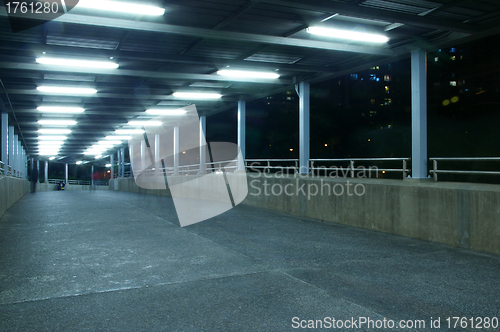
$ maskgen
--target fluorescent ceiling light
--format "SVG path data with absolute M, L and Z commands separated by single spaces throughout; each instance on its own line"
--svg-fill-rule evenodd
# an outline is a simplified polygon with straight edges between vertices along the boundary
M 58 152 L 55 152 L 55 153 L 48 151 L 50 152 L 39 152 L 38 155 L 41 156 L 51 156 L 58 155 Z M 54 158 L 56 157 L 52 157 L 48 159 L 53 160 L 56 159 Z
M 143 134 L 144 132 L 144 130 L 140 129 L 118 129 L 120 130 L 116 130 L 115 133 L 121 135 L 139 134 Z
M 54 157 L 50 157 L 49 160 L 54 160 L 56 158 Z
M 143 5 L 113 1 L 91 0 L 80 0 L 76 8 L 83 8 L 94 9 L 102 11 L 108 11 L 124 13 L 139 15 L 160 16 L 164 15 L 165 9 L 158 7 L 147 5 Z
M 105 167 L 107 168 L 109 168 L 113 165 L 109 164 L 106 164 Z
M 268 72 L 245 71 L 241 70 L 221 70 L 217 72 L 217 74 L 223 76 L 235 77 L 250 78 L 257 78 L 272 79 L 276 79 L 280 77 L 280 75 L 276 73 Z
M 129 140 L 133 138 L 130 136 L 108 136 L 104 138 L 107 140 Z M 120 143 L 121 145 L 121 142 Z
M 85 151 L 84 154 L 86 155 L 90 155 L 94 156 L 101 155 L 103 151 Z
M 71 130 L 67 129 L 39 129 L 38 132 L 42 134 L 70 134 L 71 132 Z
M 122 141 L 117 141 L 119 140 L 115 141 L 109 140 L 107 141 L 100 141 L 99 140 L 98 145 L 113 145 L 111 146 L 117 145 L 121 145 L 122 143 Z
M 51 113 L 58 113 L 75 114 L 84 112 L 85 110 L 84 108 L 74 107 L 37 107 L 37 108 L 40 112 Z
M 67 137 L 65 136 L 39 136 L 38 139 L 40 141 L 63 141 L 67 139 Z
M 94 145 L 93 144 L 92 149 L 99 150 L 105 150 L 110 149 L 114 147 L 113 145 Z
M 70 120 L 39 120 L 38 123 L 42 125 L 50 125 L 65 126 L 69 126 L 76 125 L 77 123 L 76 121 Z
M 128 125 L 133 126 L 161 126 L 162 124 L 162 122 L 160 121 L 132 121 L 128 122 Z
M 45 86 L 41 86 L 37 87 L 38 91 L 50 93 L 66 94 L 83 95 L 93 94 L 97 93 L 97 90 L 90 88 L 85 88 L 67 87 Z
M 99 159 L 103 157 L 102 155 L 99 155 L 95 156 L 95 159 Z
M 76 165 L 80 165 L 84 162 L 81 161 L 78 161 L 77 160 Z
M 389 38 L 383 35 L 379 34 L 361 32 L 345 30 L 336 29 L 319 27 L 307 27 L 307 32 L 312 34 L 334 38 L 351 40 L 356 41 L 360 41 L 378 43 L 385 43 L 389 41 Z
M 183 115 L 187 113 L 188 112 L 182 109 L 149 109 L 145 111 L 147 112 L 145 113 L 152 115 L 163 115 L 168 116 Z
M 67 66 L 75 67 L 96 68 L 115 69 L 119 67 L 119 65 L 113 62 L 107 61 L 100 61 L 78 60 L 67 59 L 49 58 L 37 58 L 36 61 L 37 63 L 50 65 Z
M 65 143 L 62 141 L 40 141 L 39 143 L 38 141 L 38 146 L 61 146 Z
M 186 99 L 218 99 L 222 97 L 222 95 L 217 93 L 203 93 L 183 92 L 176 92 L 172 94 L 174 97 Z

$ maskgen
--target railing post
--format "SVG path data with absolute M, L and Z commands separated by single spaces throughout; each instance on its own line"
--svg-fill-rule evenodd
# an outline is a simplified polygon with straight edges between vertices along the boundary
M 439 181 L 438 180 L 438 175 L 437 171 L 438 169 L 438 165 L 437 160 L 434 159 L 433 162 L 433 177 L 435 182 Z
M 310 170 L 313 178 L 315 176 L 314 171 L 314 161 L 311 160 L 310 163 L 311 163 L 311 167 Z
M 406 159 L 403 159 L 403 179 L 406 179 L 407 175 L 406 168 L 407 170 L 407 163 Z
M 352 159 L 350 162 L 351 178 L 352 178 L 356 177 L 354 175 L 354 162 Z
M 271 165 L 270 167 L 270 162 L 268 159 L 267 164 L 267 173 L 270 173 L 270 169 Z

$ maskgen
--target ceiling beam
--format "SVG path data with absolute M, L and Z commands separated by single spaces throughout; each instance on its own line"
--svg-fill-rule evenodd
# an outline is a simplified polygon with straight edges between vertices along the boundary
M 391 50 L 381 47 L 373 47 L 322 41 L 274 36 L 226 31 L 220 31 L 208 29 L 149 22 L 141 22 L 130 20 L 99 17 L 73 14 L 65 14 L 55 19 L 56 22 L 92 26 L 108 27 L 110 28 L 141 31 L 171 34 L 219 40 L 228 40 L 242 42 L 248 42 L 308 48 L 347 52 L 372 54 L 389 56 L 392 55 Z M 4 7 L 0 7 L 0 16 L 8 16 Z

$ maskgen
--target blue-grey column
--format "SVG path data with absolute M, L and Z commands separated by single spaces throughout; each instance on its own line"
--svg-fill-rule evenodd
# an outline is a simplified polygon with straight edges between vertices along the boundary
M 201 174 L 205 174 L 206 172 L 206 143 L 207 145 L 206 138 L 206 116 L 200 116 L 200 144 L 199 142 L 200 150 L 200 168 L 199 173 Z
M 69 183 L 69 167 L 67 163 L 65 165 L 65 182 L 67 186 Z
M 111 166 L 110 173 L 110 179 L 114 179 L 114 154 L 113 152 L 110 156 L 110 162 Z
M 121 159 L 121 177 L 125 177 L 125 161 L 124 156 L 125 158 L 124 148 L 122 148 L 120 149 Z
M 160 138 L 160 134 L 155 134 L 155 143 L 154 158 L 155 163 L 154 167 L 155 171 L 155 177 L 159 176 L 160 172 L 161 163 L 160 148 L 160 143 L 161 145 Z
M 44 174 L 45 183 L 48 183 L 49 166 L 49 162 L 47 161 L 45 161 L 45 165 Z
M 309 174 L 310 145 L 310 87 L 309 83 L 305 82 L 301 82 L 299 85 L 299 174 Z
M 173 152 L 174 154 L 174 175 L 177 175 L 179 171 L 179 146 L 179 127 L 174 127 L 173 139 L 174 147 L 173 146 L 174 150 Z
M 134 149 L 134 145 L 132 144 L 133 145 L 129 145 L 129 155 L 131 156 L 130 160 L 131 164 L 130 171 L 130 177 L 133 177 L 132 160 L 135 157 L 133 157 L 135 154 Z M 123 155 L 120 150 L 118 153 L 119 153 L 119 158 L 121 158 L 121 162 L 119 165 L 119 175 L 122 171 L 122 176 L 118 175 L 120 176 L 118 177 L 124 177 L 124 172 Z M 134 166 L 137 170 L 137 167 L 134 159 Z M 121 163 L 121 167 L 120 165 Z
M 426 52 L 421 49 L 416 49 L 411 52 L 411 83 L 412 97 L 412 178 L 417 179 L 423 179 L 428 177 L 427 162 L 427 91 L 426 68 Z
M 8 129 L 8 153 L 9 157 L 8 164 L 12 169 L 14 166 L 14 145 L 15 147 L 14 141 L 14 128 L 13 126 L 9 126 Z
M 91 169 L 91 184 L 93 187 L 94 183 L 94 167 L 92 164 Z
M 1 116 L 1 135 L 0 139 L 1 143 L 1 154 L 0 159 L 4 164 L 6 167 L 8 164 L 8 133 L 8 113 L 2 113 Z
M 246 139 L 245 141 L 246 133 L 246 101 L 238 101 L 238 134 L 237 132 L 238 138 L 238 145 L 241 152 L 243 158 L 242 162 L 238 162 L 238 171 L 245 171 L 246 145 Z
M 18 138 L 19 139 L 18 135 L 14 135 L 14 150 L 13 148 L 14 153 L 13 162 L 13 166 L 16 172 L 16 176 L 18 176 L 18 172 L 20 171 L 19 166 L 19 149 L 18 151 L 19 146 L 18 142 L 19 142 Z
M 139 168 L 143 171 L 147 169 L 147 164 L 146 160 L 147 152 L 147 146 L 145 140 L 141 140 L 140 150 L 141 162 L 141 168 Z
M 38 160 L 37 159 L 36 164 L 38 174 L 38 178 L 37 182 L 40 183 L 40 161 Z M 24 170 L 24 167 L 23 168 Z
M 123 177 L 121 175 L 121 150 L 120 148 L 117 152 L 117 173 L 118 171 L 117 177 L 119 178 Z M 132 153 L 132 149 L 131 152 L 129 153 Z

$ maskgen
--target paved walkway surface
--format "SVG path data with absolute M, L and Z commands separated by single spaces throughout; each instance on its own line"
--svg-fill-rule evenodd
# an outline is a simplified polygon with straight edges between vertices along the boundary
M 406 331 L 470 331 L 470 317 L 500 317 L 500 257 L 451 248 L 441 245 L 301 218 L 241 205 L 214 219 L 184 228 L 180 227 L 170 198 L 127 193 L 102 191 L 90 192 L 64 191 L 29 194 L 12 207 L 0 220 L 0 331 L 296 331 L 298 326 L 309 327 L 329 327 L 330 323 L 354 325 L 353 329 L 337 328 L 344 331 L 390 331 L 391 319 L 398 325 L 400 320 L 422 320 L 426 324 Z M 469 329 L 447 328 L 446 317 L 468 317 Z M 441 328 L 431 328 L 431 322 L 440 318 Z

